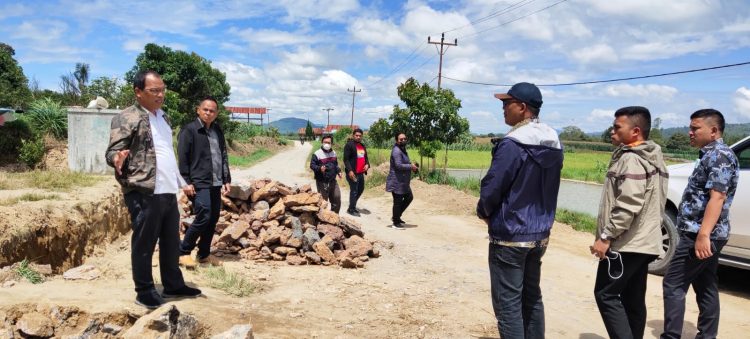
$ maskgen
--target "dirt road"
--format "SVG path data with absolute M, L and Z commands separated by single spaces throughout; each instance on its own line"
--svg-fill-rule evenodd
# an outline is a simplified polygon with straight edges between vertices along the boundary
M 370 260 L 363 269 L 354 270 L 317 266 L 289 266 L 284 263 L 250 263 L 227 261 L 224 266 L 229 270 L 242 273 L 263 288 L 251 297 L 235 298 L 202 285 L 201 276 L 193 272 L 185 272 L 186 279 L 204 290 L 205 298 L 175 302 L 180 308 L 194 313 L 218 332 L 238 323 L 251 321 L 257 338 L 459 338 L 498 337 L 490 300 L 486 228 L 472 215 L 475 198 L 449 188 L 413 182 L 415 200 L 403 217 L 410 226 L 404 231 L 389 228 L 391 196 L 380 189 L 370 191 L 360 200 L 359 207 L 369 211 L 359 219 L 368 238 L 382 242 L 389 248 L 383 251 L 380 258 Z M 592 296 L 596 262 L 587 249 L 594 237 L 574 231 L 566 225 L 555 224 L 551 244 L 544 258 L 542 281 L 548 338 L 601 338 L 607 336 Z M 23 302 L 42 302 L 74 305 L 96 311 L 130 309 L 141 312 L 134 304 L 129 265 L 128 239 L 123 239 L 87 261 L 104 270 L 104 276 L 93 282 L 67 282 L 58 278 L 40 285 L 20 284 L 10 288 L 0 288 L 0 306 Z M 234 182 L 251 177 L 270 177 L 288 184 L 313 182 L 306 170 L 310 146 L 306 144 L 283 152 L 250 169 L 233 171 Z M 750 322 L 746 316 L 750 305 L 750 288 L 744 283 L 730 291 L 723 290 L 720 338 L 747 338 Z M 646 337 L 658 337 L 662 324 L 661 277 L 649 276 L 647 299 L 649 312 Z M 689 295 L 684 336 L 693 338 L 697 314 L 694 298 Z M 342 187 L 343 207 L 348 203 L 348 188 L 344 180 Z

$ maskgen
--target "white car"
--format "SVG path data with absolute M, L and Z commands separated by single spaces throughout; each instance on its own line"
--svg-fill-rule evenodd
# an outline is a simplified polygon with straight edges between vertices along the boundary
M 730 211 L 729 217 L 730 221 L 730 234 L 728 242 L 721 252 L 719 259 L 720 264 L 732 266 L 750 270 L 750 137 L 747 137 L 731 146 L 739 160 L 740 168 L 740 176 L 738 185 Z M 676 227 L 677 208 L 680 202 L 689 177 L 694 169 L 695 163 L 687 163 L 668 166 L 669 176 L 669 182 L 665 214 L 662 225 L 663 247 L 664 253 L 656 260 L 649 265 L 649 273 L 663 275 L 666 271 L 669 262 L 673 256 L 679 236 Z

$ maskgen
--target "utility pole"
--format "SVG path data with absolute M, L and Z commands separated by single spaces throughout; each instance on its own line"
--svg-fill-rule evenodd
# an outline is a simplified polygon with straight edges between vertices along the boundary
M 350 90 L 347 88 L 348 93 L 349 92 L 352 92 L 352 110 L 351 117 L 350 128 L 353 128 L 353 122 L 354 108 L 354 104 L 355 96 L 357 92 L 361 92 L 361 89 L 357 90 L 355 85 L 353 90 Z
M 327 125 L 326 127 L 330 126 L 330 111 L 335 109 L 333 108 L 325 108 L 321 110 L 327 111 L 328 114 L 327 119 Z
M 428 44 L 440 45 L 439 56 L 440 56 L 438 78 L 438 89 L 442 88 L 441 87 L 442 69 L 443 54 L 447 51 L 448 47 L 453 46 L 457 46 L 457 39 L 454 39 L 454 43 L 448 43 L 444 42 L 445 38 L 445 34 L 442 32 L 440 42 L 432 42 L 430 36 L 428 36 Z M 449 46 L 447 47 L 444 50 L 444 46 Z
M 270 113 L 267 113 L 272 110 L 270 108 L 266 108 L 267 122 L 267 126 L 270 127 Z

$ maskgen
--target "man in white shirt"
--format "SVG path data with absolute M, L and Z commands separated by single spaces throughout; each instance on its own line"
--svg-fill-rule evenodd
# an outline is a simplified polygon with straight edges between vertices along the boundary
M 179 216 L 176 194 L 185 183 L 179 173 L 172 145 L 172 131 L 167 118 L 161 108 L 163 104 L 166 87 L 159 74 L 153 71 L 142 71 L 135 74 L 134 87 L 137 103 L 125 109 L 112 119 L 109 145 L 106 152 L 107 163 L 115 169 L 115 177 L 122 187 L 126 204 L 130 213 L 133 232 L 131 240 L 131 264 L 136 293 L 136 303 L 152 310 L 164 304 L 163 298 L 200 296 L 201 290 L 186 286 L 178 265 L 179 251 Z M 159 267 L 164 290 L 161 296 L 154 287 L 151 262 L 157 241 L 159 245 Z

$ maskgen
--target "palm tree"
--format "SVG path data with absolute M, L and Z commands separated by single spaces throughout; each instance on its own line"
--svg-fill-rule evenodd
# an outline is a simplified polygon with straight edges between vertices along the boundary
M 77 82 L 77 86 L 78 92 L 81 96 L 84 95 L 85 89 L 87 85 L 89 78 L 89 72 L 90 68 L 88 63 L 76 63 L 75 70 L 73 74 Z

